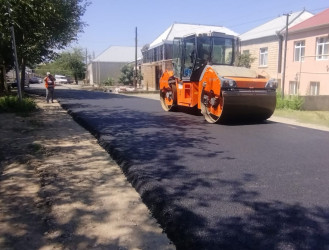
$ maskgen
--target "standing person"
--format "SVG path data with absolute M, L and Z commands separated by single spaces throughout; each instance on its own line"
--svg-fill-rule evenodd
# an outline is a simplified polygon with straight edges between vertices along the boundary
M 51 72 L 47 72 L 47 76 L 44 79 L 46 90 L 46 100 L 48 104 L 50 99 L 51 99 L 52 104 L 53 102 L 54 93 L 55 83 L 55 78 L 49 73 Z

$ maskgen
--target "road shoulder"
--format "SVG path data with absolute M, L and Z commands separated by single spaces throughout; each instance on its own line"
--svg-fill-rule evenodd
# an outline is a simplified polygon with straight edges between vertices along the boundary
M 36 96 L 36 101 L 40 110 L 28 117 L 23 117 L 12 114 L 1 114 L 1 135 L 0 196 L 0 249 L 8 248 L 52 249 L 175 249 L 141 200 L 138 194 L 125 178 L 120 168 L 98 144 L 95 138 L 88 132 L 76 123 L 72 119 L 57 103 L 46 104 L 42 98 Z

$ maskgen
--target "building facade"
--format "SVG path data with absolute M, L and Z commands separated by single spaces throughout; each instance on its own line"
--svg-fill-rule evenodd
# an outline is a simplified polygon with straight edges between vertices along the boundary
M 287 19 L 286 15 L 283 15 L 257 27 L 241 35 L 240 34 L 241 46 L 241 53 L 248 53 L 254 60 L 251 64 L 251 69 L 255 70 L 258 74 L 268 78 L 277 78 L 280 87 L 282 76 L 282 68 L 284 45 L 284 37 Z M 304 10 L 305 11 L 296 12 L 289 15 L 288 23 L 288 27 L 295 25 L 313 16 L 311 13 Z
M 283 92 L 288 95 L 314 96 L 329 95 L 329 9 L 326 10 L 295 26 L 288 30 L 289 32 L 287 48 L 286 81 L 287 84 Z

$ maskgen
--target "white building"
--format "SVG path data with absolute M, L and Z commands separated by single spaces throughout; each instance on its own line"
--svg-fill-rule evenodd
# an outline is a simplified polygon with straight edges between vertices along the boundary
M 94 59 L 88 64 L 87 71 L 87 81 L 91 84 L 100 84 L 107 80 L 111 78 L 117 83 L 119 78 L 121 74 L 121 68 L 125 65 L 134 61 L 135 59 L 135 47 L 133 46 L 129 47 L 125 46 L 111 46 L 106 50 Z M 140 58 L 142 56 L 141 51 L 141 47 L 137 47 L 137 58 Z

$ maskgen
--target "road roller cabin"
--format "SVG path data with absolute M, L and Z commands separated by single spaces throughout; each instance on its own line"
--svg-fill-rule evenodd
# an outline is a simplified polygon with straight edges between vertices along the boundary
M 237 37 L 232 36 L 220 33 L 205 34 L 193 35 L 182 38 L 175 38 L 173 44 L 173 71 L 165 71 L 160 80 L 160 100 L 162 108 L 166 111 L 172 111 L 179 106 L 191 107 L 197 107 L 201 112 L 209 123 L 214 123 L 239 119 L 260 121 L 268 119 L 274 112 L 276 104 L 276 93 L 277 83 L 272 79 L 267 79 L 261 76 L 257 76 L 255 72 L 247 68 L 234 66 L 234 62 L 238 49 L 238 41 Z

